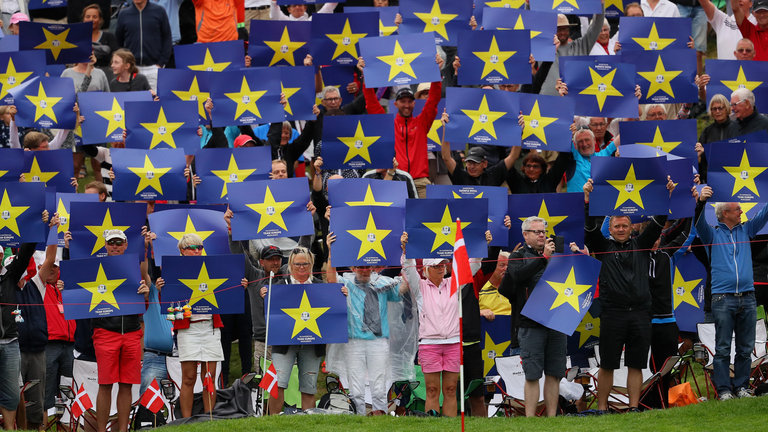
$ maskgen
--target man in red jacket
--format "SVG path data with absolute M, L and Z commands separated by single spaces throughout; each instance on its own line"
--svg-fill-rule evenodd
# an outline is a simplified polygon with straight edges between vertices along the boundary
M 427 135 L 434 120 L 437 115 L 437 106 L 441 97 L 441 82 L 432 82 L 427 100 L 420 114 L 414 117 L 413 112 L 415 104 L 413 91 L 408 87 L 402 88 L 397 91 L 394 104 L 398 111 L 395 117 L 395 146 L 396 158 L 400 168 L 410 173 L 413 178 L 420 198 L 426 198 L 426 186 L 430 184 L 427 154 Z M 382 114 L 386 112 L 377 99 L 375 90 L 362 85 L 366 103 L 366 109 L 369 114 Z M 365 66 L 361 60 L 360 67 Z

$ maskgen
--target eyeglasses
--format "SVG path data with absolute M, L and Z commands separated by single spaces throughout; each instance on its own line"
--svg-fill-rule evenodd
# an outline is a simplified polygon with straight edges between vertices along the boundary
M 524 230 L 524 232 L 534 233 L 534 234 L 538 236 L 540 235 L 544 235 L 546 234 L 546 230 Z
M 741 104 L 747 101 L 747 99 L 743 99 L 737 102 L 733 102 L 732 101 L 731 106 L 736 106 Z
M 305 262 L 301 263 L 294 262 L 292 265 L 298 268 L 306 268 L 310 266 L 310 264 L 309 262 Z
M 125 242 L 124 240 L 120 239 L 111 239 L 107 241 L 107 244 L 111 246 L 120 246 L 124 244 Z
M 203 250 L 205 246 L 201 245 L 189 245 L 185 247 L 182 249 L 189 250 Z
M 740 53 L 749 53 L 753 52 L 753 49 L 743 48 L 735 50 Z
M 329 98 L 325 98 L 322 100 L 332 102 L 339 101 L 342 99 L 339 97 L 331 97 Z
M 710 111 L 714 112 L 719 111 L 724 111 L 725 109 L 725 107 L 721 106 L 712 106 L 710 109 Z

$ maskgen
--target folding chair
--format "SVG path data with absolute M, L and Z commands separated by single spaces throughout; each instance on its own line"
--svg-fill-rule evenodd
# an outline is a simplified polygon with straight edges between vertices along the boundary
M 497 382 L 497 386 L 502 392 L 503 400 L 498 409 L 503 409 L 508 416 L 512 415 L 525 416 L 524 388 L 525 380 L 521 357 L 520 355 L 506 357 L 496 357 L 495 360 L 496 367 L 506 387 L 506 391 L 502 390 Z M 575 373 L 569 373 L 566 378 L 561 379 L 560 386 L 561 395 L 563 393 L 564 387 L 568 387 L 568 394 L 574 393 L 574 387 L 580 387 L 572 382 L 575 377 Z M 538 416 L 542 415 L 545 409 L 543 392 L 545 378 L 543 375 L 539 381 L 539 397 L 536 411 Z M 566 366 L 570 372 L 570 359 L 566 358 Z
M 608 408 L 617 411 L 622 412 L 629 409 L 629 399 L 627 387 L 628 369 L 624 363 L 624 352 L 622 352 L 620 359 L 620 364 L 618 369 L 614 370 L 613 385 L 608 400 Z M 648 367 L 641 370 L 643 381 L 640 393 L 639 406 L 650 409 L 647 405 L 643 404 L 643 400 L 653 388 L 660 378 L 660 373 L 652 373 Z M 595 389 L 598 389 L 598 367 L 589 371 L 590 378 Z M 599 346 L 595 345 L 595 358 L 598 364 L 600 364 Z

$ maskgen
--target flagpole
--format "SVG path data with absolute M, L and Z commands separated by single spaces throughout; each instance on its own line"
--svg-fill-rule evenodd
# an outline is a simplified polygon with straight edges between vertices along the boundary
M 464 377 L 463 339 L 463 316 L 462 293 L 462 287 L 459 285 L 458 274 L 452 274 L 452 277 L 455 278 L 456 283 L 459 307 L 460 346 L 460 401 L 461 423 L 461 431 L 465 432 L 465 400 Z M 456 222 L 457 226 L 457 233 L 460 228 L 460 219 L 457 218 Z M 454 264 L 453 268 L 458 270 L 458 266 Z M 456 259 L 455 252 L 454 254 L 454 263 Z
M 268 334 L 270 318 L 271 298 L 271 293 L 272 281 L 274 277 L 274 272 L 270 271 L 267 296 L 266 323 L 265 330 L 264 353 L 264 366 L 262 369 L 262 380 L 264 376 L 263 374 L 266 369 L 266 365 L 268 350 Z M 265 392 L 261 391 L 261 409 L 262 415 L 266 415 L 265 404 Z

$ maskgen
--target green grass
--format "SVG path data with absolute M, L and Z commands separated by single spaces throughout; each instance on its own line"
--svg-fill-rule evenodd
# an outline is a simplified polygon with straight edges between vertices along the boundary
M 752 431 L 765 422 L 766 397 L 724 402 L 705 402 L 693 406 L 633 414 L 618 414 L 592 417 L 525 418 L 466 419 L 466 430 L 487 432 L 500 431 L 550 432 L 555 431 L 627 431 L 638 432 L 677 431 L 710 431 L 731 430 Z M 384 417 L 328 416 L 314 415 L 310 416 L 285 416 L 221 421 L 163 428 L 169 432 L 180 431 L 190 432 L 203 431 L 259 431 L 290 430 L 294 432 L 313 432 L 321 430 L 368 431 L 401 431 L 440 432 L 460 429 L 460 420 L 444 418 Z

